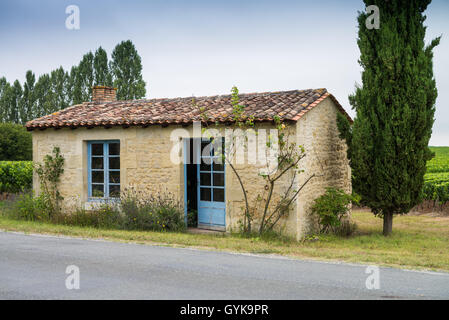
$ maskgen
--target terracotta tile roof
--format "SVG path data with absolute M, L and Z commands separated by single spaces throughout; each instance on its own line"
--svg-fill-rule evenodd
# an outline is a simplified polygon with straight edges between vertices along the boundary
M 103 126 L 107 127 L 116 126 L 146 126 L 156 124 L 164 125 L 173 124 L 186 124 L 203 120 L 199 108 L 203 108 L 211 122 L 228 122 L 232 121 L 231 95 L 218 95 L 220 96 L 202 97 L 195 98 L 196 107 L 192 102 L 193 97 L 183 98 L 119 101 L 100 103 L 88 102 L 70 107 L 46 116 L 30 121 L 26 125 L 27 130 L 39 129 L 71 127 L 69 128 Z M 350 120 L 350 118 L 335 98 L 324 89 L 310 89 L 279 92 L 240 94 L 240 104 L 245 105 L 245 114 L 254 116 L 255 121 L 272 121 L 274 116 L 278 115 L 283 120 L 297 121 L 307 112 L 329 96 Z

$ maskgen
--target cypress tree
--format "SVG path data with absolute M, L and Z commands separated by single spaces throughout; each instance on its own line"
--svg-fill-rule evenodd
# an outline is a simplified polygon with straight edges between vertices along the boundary
M 362 198 L 362 203 L 370 208 L 374 214 L 383 217 L 383 234 L 388 235 L 392 232 L 393 214 L 405 214 L 422 201 L 422 190 L 427 161 L 433 156 L 428 147 L 434 121 L 435 103 L 437 96 L 436 83 L 433 74 L 433 49 L 439 44 L 440 38 L 433 40 L 429 45 L 425 45 L 425 10 L 432 0 L 364 0 L 366 5 L 377 5 L 380 10 L 380 29 L 369 29 L 366 24 L 369 14 L 363 12 L 358 15 L 359 26 L 358 43 L 361 54 L 359 61 L 363 70 L 361 84 L 350 98 L 350 102 L 356 113 L 352 131 L 348 129 L 348 124 L 339 116 L 339 126 L 341 134 L 347 140 L 353 175 L 353 188 Z

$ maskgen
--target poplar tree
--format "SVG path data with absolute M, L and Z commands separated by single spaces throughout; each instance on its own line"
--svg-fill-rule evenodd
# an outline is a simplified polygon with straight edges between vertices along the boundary
M 6 114 L 5 95 L 9 85 L 5 77 L 1 77 L 3 78 L 0 78 L 0 122 L 6 122 Z
M 353 176 L 353 188 L 362 198 L 361 203 L 369 207 L 373 213 L 383 218 L 383 234 L 387 236 L 392 232 L 393 214 L 405 214 L 422 201 L 422 190 L 427 161 L 434 157 L 428 147 L 434 121 L 435 103 L 437 96 L 436 84 L 433 73 L 433 49 L 441 42 L 439 37 L 426 46 L 425 41 L 426 28 L 424 24 L 426 18 L 424 12 L 432 0 L 364 0 L 366 6 L 375 5 L 380 9 L 380 29 L 370 29 L 366 22 L 371 15 L 362 11 L 358 17 L 359 28 L 358 37 L 358 44 L 361 54 L 359 62 L 363 70 L 361 84 L 350 98 L 350 103 L 357 113 L 351 130 L 343 118 L 339 116 L 339 126 L 342 137 L 347 139 Z
M 34 74 L 30 69 L 26 73 L 26 78 L 25 82 L 23 86 L 23 97 L 22 101 L 23 109 L 22 119 L 22 123 L 25 123 L 30 120 L 34 119 L 37 115 L 36 105 L 35 92 L 34 93 L 36 79 Z
M 51 78 L 49 74 L 44 74 L 39 77 L 37 82 L 35 86 L 36 108 L 36 117 L 38 117 L 49 114 L 53 111 L 53 100 L 54 102 L 53 96 Z
M 99 47 L 95 53 L 94 60 L 94 81 L 95 85 L 111 86 L 113 85 L 112 80 L 112 76 L 109 71 L 107 54 L 105 50 L 101 47 Z
M 112 60 L 110 64 L 110 68 L 114 79 L 114 86 L 118 88 L 117 97 L 120 100 L 124 100 L 141 99 L 146 95 L 145 82 L 142 77 L 142 66 L 141 59 L 133 43 L 129 40 L 127 41 L 123 41 L 114 48 L 112 55 Z
M 88 52 L 88 53 L 84 55 L 78 67 L 77 77 L 79 77 L 76 82 L 76 85 L 81 88 L 81 102 L 91 101 L 92 93 L 92 88 L 94 84 L 94 56 L 92 52 Z
M 68 74 L 64 70 L 62 66 L 61 67 L 51 72 L 50 76 L 52 96 L 51 95 L 52 101 L 53 106 L 51 112 L 53 112 L 64 109 L 69 105 L 70 101 L 68 101 L 67 88 Z

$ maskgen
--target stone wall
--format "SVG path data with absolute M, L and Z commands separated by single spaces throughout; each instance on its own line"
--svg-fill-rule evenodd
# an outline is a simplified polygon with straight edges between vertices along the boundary
M 66 206 L 73 205 L 86 205 L 88 188 L 87 179 L 87 141 L 98 140 L 120 140 L 121 174 L 120 172 L 121 188 L 122 192 L 127 185 L 143 191 L 168 191 L 183 201 L 183 192 L 182 165 L 173 165 L 170 160 L 170 153 L 172 145 L 170 138 L 171 128 L 156 126 L 146 128 L 133 128 L 123 129 L 118 127 L 109 129 L 99 128 L 88 129 L 80 128 L 75 130 L 69 129 L 63 129 L 59 130 L 49 129 L 42 131 L 33 131 L 33 160 L 41 162 L 46 154 L 50 154 L 54 146 L 59 146 L 66 162 L 60 185 L 60 191 L 65 200 Z M 33 188 L 39 193 L 39 185 L 36 174 L 33 178 Z
M 306 171 L 299 178 L 299 185 L 303 184 L 307 178 L 314 174 L 315 175 L 301 192 L 297 204 L 297 239 L 301 238 L 314 230 L 315 226 L 310 216 L 310 208 L 314 200 L 325 192 L 325 187 L 334 187 L 343 189 L 347 193 L 352 193 L 351 176 L 351 172 L 346 151 L 347 146 L 344 141 L 340 139 L 336 121 L 338 109 L 331 99 L 327 98 L 314 108 L 303 116 L 297 123 L 297 134 L 298 144 L 304 146 L 306 152 L 306 156 L 301 163 L 301 168 Z
M 175 163 L 170 159 L 175 154 L 181 156 L 182 152 L 172 153 L 173 141 L 182 141 L 183 137 L 200 137 L 191 126 L 187 128 L 179 126 L 150 126 L 146 128 L 134 127 L 124 129 L 120 127 L 87 129 L 87 128 L 33 131 L 33 160 L 41 162 L 44 156 L 51 153 L 54 146 L 59 146 L 66 161 L 65 170 L 61 180 L 60 189 L 67 210 L 74 206 L 92 206 L 87 200 L 88 185 L 87 180 L 87 140 L 120 140 L 121 166 L 120 178 L 122 191 L 131 185 L 139 190 L 148 192 L 169 191 L 184 204 L 184 167 L 182 163 Z M 330 99 L 326 99 L 306 114 L 291 129 L 293 140 L 306 148 L 307 156 L 300 164 L 306 171 L 297 177 L 298 186 L 311 174 L 316 173 L 315 177 L 300 194 L 299 200 L 291 213 L 280 225 L 281 230 L 286 234 L 300 238 L 310 230 L 308 215 L 311 202 L 324 191 L 325 186 L 336 186 L 350 192 L 350 171 L 346 157 L 345 143 L 338 138 L 336 119 L 337 109 Z M 227 231 L 237 230 L 243 211 L 244 204 L 242 191 L 237 178 L 233 173 L 230 167 L 226 165 L 226 223 Z M 258 175 L 261 165 L 236 165 L 245 185 L 252 206 L 257 195 L 264 192 L 264 180 Z M 288 187 L 289 176 L 278 184 L 278 192 L 275 197 Z M 33 179 L 34 190 L 39 194 L 39 185 L 36 174 Z M 270 124 L 259 124 L 257 128 L 269 129 L 274 127 Z M 176 138 L 172 136 L 174 129 L 177 129 Z M 221 127 L 219 131 L 223 132 L 225 128 Z

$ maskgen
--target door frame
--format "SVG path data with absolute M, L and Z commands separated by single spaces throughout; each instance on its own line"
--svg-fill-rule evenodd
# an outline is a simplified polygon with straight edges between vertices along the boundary
M 199 220 L 200 202 L 200 164 L 202 160 L 201 153 L 201 141 L 205 138 L 183 138 L 183 151 L 184 165 L 183 164 L 184 171 L 184 220 L 187 227 L 188 202 L 187 181 L 187 165 L 188 161 L 187 156 L 192 152 L 197 152 L 197 158 L 200 162 L 196 164 L 197 168 L 196 167 L 197 175 L 196 174 L 197 181 L 197 202 L 198 206 L 197 213 L 197 218 L 198 222 L 197 227 L 201 229 L 205 229 L 219 231 L 226 231 L 226 213 L 227 209 L 226 200 L 226 162 L 223 163 L 224 186 L 223 190 L 224 194 L 224 209 L 224 225 L 200 224 Z M 200 143 L 195 144 L 193 141 L 193 150 L 189 150 L 190 152 L 187 152 L 187 148 L 190 148 L 190 140 L 200 139 Z M 213 170 L 211 173 L 211 179 L 213 179 Z M 211 197 L 213 193 L 212 189 L 213 186 L 211 186 Z M 195 146 L 197 149 L 199 145 L 199 150 L 195 150 Z M 213 181 L 210 182 L 213 184 Z

